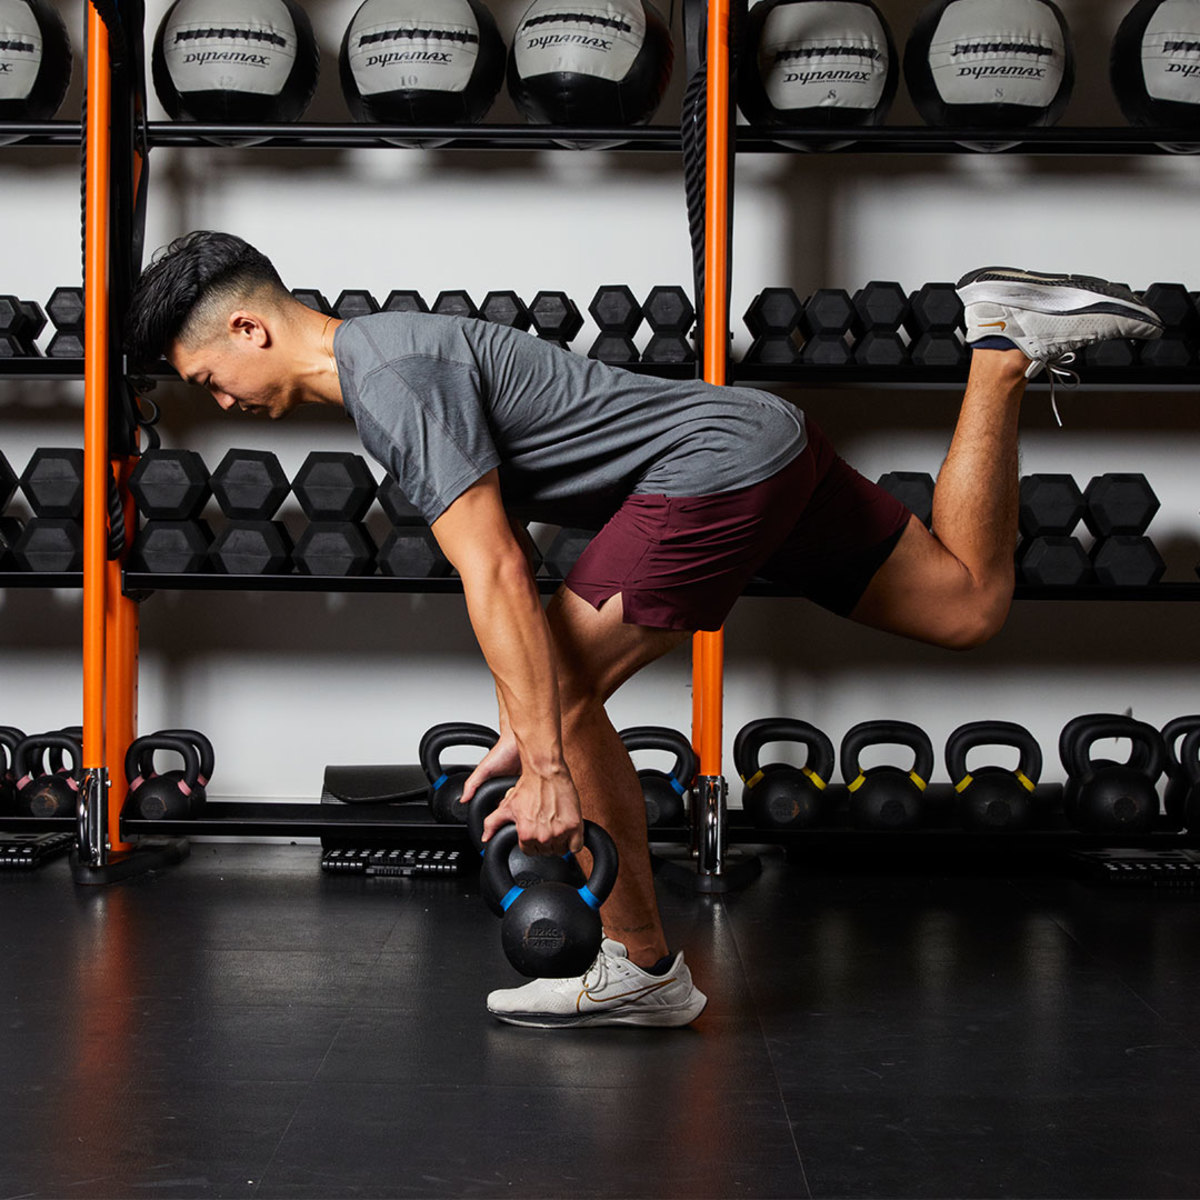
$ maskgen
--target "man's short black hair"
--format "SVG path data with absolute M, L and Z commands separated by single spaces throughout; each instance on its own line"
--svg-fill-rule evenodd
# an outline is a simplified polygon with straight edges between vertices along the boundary
M 265 288 L 287 292 L 271 260 L 244 240 L 232 234 L 210 231 L 195 231 L 173 241 L 144 269 L 134 289 L 127 317 L 125 347 L 133 371 L 142 373 L 156 363 L 206 302 L 226 293 L 230 299 Z

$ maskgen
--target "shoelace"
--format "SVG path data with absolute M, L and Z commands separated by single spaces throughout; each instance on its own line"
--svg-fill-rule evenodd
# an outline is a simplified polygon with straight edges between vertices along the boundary
M 1047 373 L 1047 379 L 1050 389 L 1051 408 L 1058 426 L 1062 428 L 1063 424 L 1057 404 L 1056 389 L 1055 385 L 1056 379 L 1064 390 L 1072 390 L 1080 384 L 1080 377 L 1076 371 L 1067 369 L 1068 364 L 1076 362 L 1076 355 L 1074 351 L 1069 351 L 1051 360 L 1032 360 L 1025 373 L 1026 379 L 1032 379 L 1044 368 Z

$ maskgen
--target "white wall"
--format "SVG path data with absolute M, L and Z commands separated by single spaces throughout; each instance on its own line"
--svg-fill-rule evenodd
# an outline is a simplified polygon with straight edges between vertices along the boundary
M 320 287 L 331 298 L 344 287 L 418 287 L 429 299 L 441 289 L 564 289 L 584 308 L 598 284 L 626 281 L 640 297 L 655 283 L 689 283 L 690 265 L 680 172 L 665 156 L 552 152 L 522 155 L 388 149 L 325 153 L 208 149 L 154 152 L 148 242 L 154 247 L 191 228 L 230 228 L 273 255 L 290 286 Z M 981 155 L 920 158 L 760 155 L 739 161 L 732 312 L 739 347 L 746 345 L 740 314 L 763 285 L 856 287 L 872 278 L 898 278 L 908 289 L 993 262 L 1109 274 L 1140 288 L 1157 279 L 1198 286 L 1200 163 L 1189 157 L 1063 161 Z M 316 797 L 325 763 L 411 761 L 422 730 L 440 719 L 493 720 L 491 683 L 475 648 L 459 597 L 195 592 L 157 595 L 142 606 L 141 728 L 191 723 L 210 732 L 220 754 L 214 796 Z M 986 648 L 960 656 L 900 642 L 838 621 L 803 602 L 744 599 L 729 621 L 725 743 L 751 718 L 786 713 L 814 720 L 836 740 L 859 719 L 904 715 L 925 725 L 938 745 L 959 721 L 990 716 L 1026 722 L 1047 749 L 1047 779 L 1062 778 L 1053 748 L 1062 722 L 1083 710 L 1130 710 L 1155 723 L 1200 707 L 1194 690 L 1195 605 L 1018 603 L 1006 630 Z M 1102 470 L 1145 470 L 1163 502 L 1150 533 L 1168 550 L 1171 579 L 1192 579 L 1200 554 L 1195 394 L 1081 392 L 1062 401 L 1067 428 L 1056 429 L 1043 388 L 1032 392 L 1025 421 L 1023 470 L 1068 470 L 1084 481 Z M 79 282 L 78 164 L 73 152 L 0 149 L 0 218 L 6 231 L 0 290 L 45 301 L 54 285 Z M 34 730 L 76 721 L 81 711 L 78 595 L 0 591 L 0 720 Z M 937 468 L 957 412 L 955 394 L 833 389 L 795 395 L 863 472 Z M 273 446 L 291 472 L 311 447 L 355 448 L 353 427 L 326 414 L 302 414 L 280 427 L 217 414 L 205 396 L 163 388 L 165 441 L 197 447 L 213 467 L 229 445 Z M 18 469 L 36 444 L 82 444 L 79 385 L 4 383 L 4 451 Z M 1106 78 L 1107 42 L 1130 0 L 1059 0 L 1075 32 L 1080 77 L 1064 125 L 1121 124 Z M 690 660 L 685 650 L 648 670 L 611 702 L 614 721 L 690 724 Z M 307 0 L 323 50 L 322 79 L 309 118 L 344 120 L 335 52 L 356 0 Z M 921 3 L 915 0 L 882 3 L 900 45 Z M 524 4 L 495 0 L 492 7 L 507 37 Z M 676 119 L 683 48 L 659 121 Z M 917 123 L 902 85 L 890 123 Z M 80 60 L 63 116 L 77 112 L 82 72 Z M 80 48 L 81 3 L 62 4 Z M 150 0 L 147 27 L 152 32 L 168 4 Z M 515 119 L 503 95 L 490 119 Z M 585 351 L 595 330 L 588 324 L 575 345 Z

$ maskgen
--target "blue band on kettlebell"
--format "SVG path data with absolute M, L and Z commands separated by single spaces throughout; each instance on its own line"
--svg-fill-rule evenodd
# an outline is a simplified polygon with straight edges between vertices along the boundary
M 519 896 L 523 893 L 525 889 L 515 884 L 501 899 L 500 903 L 502 910 L 506 912 Z
M 442 785 L 446 783 L 449 777 L 448 773 L 444 773 L 432 784 L 432 790 L 437 791 Z
M 672 776 L 670 780 L 671 785 L 679 796 L 683 796 L 687 789 L 679 780 Z
M 598 910 L 601 904 L 601 902 L 590 890 L 586 884 L 578 888 L 578 893 L 587 905 L 594 910 Z

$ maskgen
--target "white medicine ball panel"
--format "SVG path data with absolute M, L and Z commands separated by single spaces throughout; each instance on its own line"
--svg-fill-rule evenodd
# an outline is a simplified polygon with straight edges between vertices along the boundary
M 1114 39 L 1109 65 L 1114 91 L 1125 118 L 1136 125 L 1200 125 L 1200 0 L 1142 0 L 1126 15 Z
M 291 121 L 299 118 L 311 98 L 316 85 L 318 53 L 308 16 L 293 0 L 176 0 L 159 25 L 153 53 L 154 83 L 161 102 L 173 118 L 220 121 L 238 120 Z
M 946 0 L 927 9 L 918 20 L 906 48 L 905 71 L 914 103 L 927 123 L 938 125 L 985 124 L 1051 124 L 1062 113 L 1073 85 L 1073 52 L 1065 20 L 1052 0 Z
M 535 0 L 521 20 L 513 48 L 518 73 L 525 79 L 552 73 L 567 73 L 590 76 L 615 83 L 625 78 L 637 57 L 645 39 L 645 18 L 640 5 L 597 3 L 572 4 L 567 0 Z
M 62 17 L 43 0 L 0 0 L 0 119 L 23 121 L 51 119 L 61 104 L 70 80 L 72 63 L 70 43 Z
M 442 0 L 434 5 L 427 0 L 367 0 L 358 8 L 343 37 L 340 59 L 343 92 L 353 116 L 360 121 L 412 123 L 471 122 L 483 119 L 503 81 L 506 48 L 491 13 L 477 0 Z

